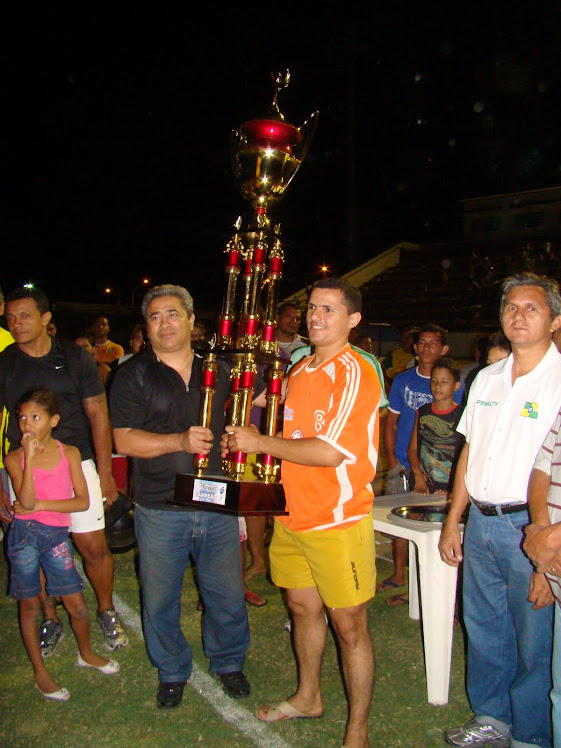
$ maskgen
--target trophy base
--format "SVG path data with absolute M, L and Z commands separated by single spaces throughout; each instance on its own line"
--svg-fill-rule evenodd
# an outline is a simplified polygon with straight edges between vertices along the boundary
M 267 484 L 257 481 L 239 482 L 226 478 L 202 478 L 189 474 L 177 474 L 174 499 L 167 502 L 176 506 L 187 506 L 200 510 L 243 516 L 280 516 L 287 515 L 285 498 L 283 486 L 278 483 L 271 483 Z

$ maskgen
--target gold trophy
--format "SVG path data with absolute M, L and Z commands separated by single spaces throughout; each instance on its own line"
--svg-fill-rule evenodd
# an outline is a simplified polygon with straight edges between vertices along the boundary
M 225 247 L 227 283 L 215 343 L 204 364 L 199 424 L 207 426 L 210 422 L 217 356 L 226 357 L 230 361 L 232 386 L 227 423 L 234 425 L 249 425 L 257 367 L 266 364 L 268 369 L 265 434 L 275 436 L 280 402 L 283 370 L 275 338 L 277 305 L 284 258 L 280 235 L 280 225 L 272 225 L 267 210 L 280 200 L 306 156 L 317 121 L 317 111 L 300 127 L 287 123 L 278 106 L 279 93 L 290 84 L 289 70 L 272 78 L 275 86 L 273 100 L 266 117 L 248 121 L 232 134 L 232 166 L 243 196 L 251 203 L 251 212 L 244 222 L 240 216 L 234 225 L 235 231 Z M 227 480 L 205 479 L 206 458 L 202 455 L 194 455 L 194 475 L 177 475 L 176 503 L 187 503 L 217 511 L 244 514 L 284 514 L 284 493 L 279 483 L 280 475 L 278 460 L 269 455 L 261 455 L 256 464 L 258 480 L 243 482 L 247 455 L 238 451 L 222 461 Z M 215 483 L 222 487 L 213 489 Z

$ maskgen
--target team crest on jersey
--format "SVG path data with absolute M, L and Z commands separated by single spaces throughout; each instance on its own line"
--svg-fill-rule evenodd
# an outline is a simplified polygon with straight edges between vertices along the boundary
M 413 390 L 406 385 L 404 391 L 404 395 L 403 395 L 405 403 L 413 410 L 418 410 L 422 406 L 433 401 L 432 395 L 420 392 L 417 392 Z
M 286 406 L 285 405 L 283 415 L 285 421 L 289 421 L 293 420 L 294 415 L 294 411 L 293 409 Z
M 292 432 L 291 437 L 293 439 L 303 439 L 304 437 L 302 430 L 299 427 Z
M 315 422 L 315 430 L 319 433 L 325 424 L 325 412 L 321 410 L 316 410 L 314 414 Z
M 526 417 L 534 419 L 538 419 L 538 403 L 534 402 L 527 401 L 521 413 L 521 417 Z

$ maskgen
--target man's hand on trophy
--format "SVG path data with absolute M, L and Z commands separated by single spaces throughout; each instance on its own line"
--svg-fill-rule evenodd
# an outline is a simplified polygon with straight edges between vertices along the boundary
M 181 433 L 180 438 L 181 447 L 186 452 L 194 454 L 209 454 L 213 441 L 213 435 L 211 430 L 205 427 L 199 426 L 194 426 Z
M 226 426 L 226 430 L 221 439 L 221 452 L 223 459 L 227 456 L 229 452 L 242 452 L 250 454 L 257 454 L 261 451 L 259 446 L 259 442 L 261 435 L 257 428 L 253 425 L 241 427 Z

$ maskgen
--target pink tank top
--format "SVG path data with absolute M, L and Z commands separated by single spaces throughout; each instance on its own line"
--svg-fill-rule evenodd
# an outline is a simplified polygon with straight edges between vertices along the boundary
M 33 475 L 37 500 L 59 500 L 72 498 L 74 494 L 69 465 L 61 443 L 56 441 L 60 452 L 61 458 L 58 465 L 51 470 L 33 468 Z M 15 519 L 30 520 L 35 520 L 49 526 L 68 527 L 71 519 L 70 513 L 54 512 L 41 510 L 24 515 L 15 515 Z M 22 470 L 24 460 L 22 455 Z

